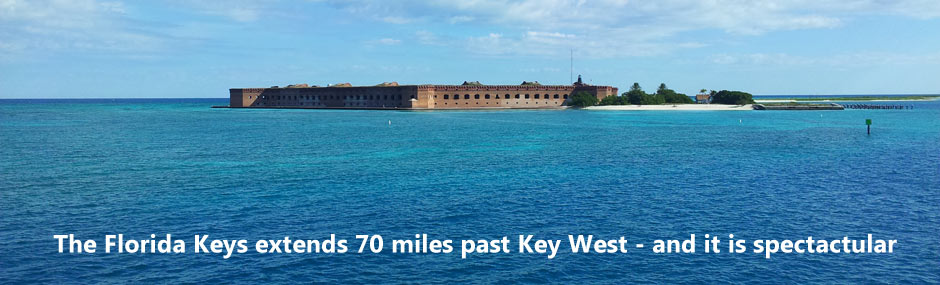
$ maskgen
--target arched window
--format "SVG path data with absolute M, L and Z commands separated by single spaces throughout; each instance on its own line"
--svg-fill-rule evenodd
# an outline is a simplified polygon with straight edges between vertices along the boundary
M 465 94 L 464 97 L 464 99 L 470 99 L 470 95 L 469 94 Z
M 500 99 L 499 95 L 497 93 L 495 96 L 495 99 Z
M 520 98 L 520 94 L 515 94 L 515 99 L 519 99 Z
M 535 94 L 534 97 L 535 99 L 539 99 L 540 97 L 540 95 L 539 94 Z
M 559 99 L 559 94 L 554 94 L 554 99 Z
M 443 94 L 443 99 L 449 99 L 449 95 L 445 94 L 444 96 Z
M 458 94 L 454 94 L 453 99 L 456 100 L 460 99 L 460 95 Z
M 489 94 L 485 94 L 484 98 L 486 99 L 490 99 L 490 95 Z
M 567 94 L 563 96 L 565 100 L 566 99 L 567 100 L 568 99 L 568 95 Z
M 511 99 L 510 96 L 510 94 L 505 94 L 504 98 L 507 99 Z
M 525 94 L 525 98 L 524 96 L 525 99 L 530 99 L 530 95 L 529 94 Z

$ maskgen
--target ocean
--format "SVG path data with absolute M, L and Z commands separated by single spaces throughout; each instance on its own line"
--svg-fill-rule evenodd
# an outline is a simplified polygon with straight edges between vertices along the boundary
M 100 99 L 92 100 L 0 100 L 0 283 L 218 283 L 321 282 L 354 283 L 515 283 L 520 282 L 599 283 L 650 282 L 677 283 L 939 283 L 940 274 L 940 101 L 906 102 L 913 110 L 777 111 L 592 111 L 570 110 L 410 111 L 214 109 L 209 106 L 227 104 L 227 99 Z M 350 241 L 348 253 L 236 253 L 226 259 L 222 254 L 193 252 L 194 234 L 229 240 L 292 239 L 329 239 L 331 234 Z M 776 253 L 770 258 L 751 251 L 751 241 L 770 239 L 862 239 L 869 235 L 898 241 L 891 254 Z M 105 235 L 119 234 L 136 239 L 163 238 L 167 233 L 186 242 L 186 253 L 58 253 L 57 234 L 96 240 L 102 249 Z M 567 241 L 570 233 L 647 244 L 623 254 L 573 253 L 564 245 L 556 256 L 516 252 L 517 235 Z M 414 239 L 416 234 L 455 241 L 455 253 L 391 253 L 393 239 Z M 458 239 L 498 239 L 507 236 L 512 253 L 471 254 L 462 259 Z M 747 241 L 748 252 L 730 254 L 723 242 L 720 254 L 701 251 L 705 234 L 727 241 L 729 234 Z M 694 253 L 653 253 L 654 240 L 687 239 L 695 233 L 699 249 Z M 381 235 L 385 248 L 381 253 L 360 252 L 356 235 Z M 872 119 L 871 134 L 866 134 L 865 119 Z

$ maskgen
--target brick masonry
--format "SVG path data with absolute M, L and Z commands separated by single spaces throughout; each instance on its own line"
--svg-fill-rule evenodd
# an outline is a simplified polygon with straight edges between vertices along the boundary
M 421 85 L 354 87 L 252 88 L 230 88 L 230 107 L 237 108 L 340 108 L 363 109 L 470 109 L 493 108 L 563 108 L 574 93 L 585 91 L 600 99 L 617 94 L 618 89 L 610 86 L 598 86 L 576 83 L 572 85 Z

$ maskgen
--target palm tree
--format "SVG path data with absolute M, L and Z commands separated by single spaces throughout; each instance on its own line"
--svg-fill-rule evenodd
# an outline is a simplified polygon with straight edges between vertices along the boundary
M 642 91 L 641 87 L 640 87 L 639 83 L 635 82 L 631 87 L 630 90 L 633 91 Z

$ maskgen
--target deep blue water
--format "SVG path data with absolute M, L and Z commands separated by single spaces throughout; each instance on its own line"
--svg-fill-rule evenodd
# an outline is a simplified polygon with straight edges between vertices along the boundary
M 606 283 L 639 282 L 690 283 L 738 281 L 760 283 L 803 283 L 940 282 L 940 102 L 911 102 L 915 110 L 695 112 L 542 111 L 374 111 L 209 109 L 210 105 L 225 105 L 225 99 L 105 100 L 0 100 L 0 282 L 228 283 L 233 281 L 264 282 L 523 282 Z M 899 240 L 893 254 L 777 254 L 767 260 L 760 254 L 704 254 L 653 254 L 651 248 L 654 239 L 681 239 L 696 233 L 699 248 L 705 233 L 725 238 L 731 233 L 741 239 L 830 239 L 874 237 Z M 441 239 L 510 237 L 513 252 L 518 233 L 563 240 L 561 253 L 553 260 L 537 254 L 473 255 L 461 261 L 458 243 L 453 254 L 390 254 L 391 240 L 413 238 L 419 232 Z M 331 232 L 349 240 L 350 254 L 238 254 L 226 260 L 219 254 L 192 254 L 193 234 L 206 234 L 218 239 L 326 239 Z M 59 254 L 53 235 L 70 233 L 97 241 L 102 248 L 104 235 L 121 233 L 139 239 L 170 233 L 187 243 L 186 254 Z M 610 239 L 624 236 L 648 247 L 614 255 L 566 253 L 567 234 L 589 234 Z M 386 250 L 379 254 L 357 254 L 356 234 L 382 234 Z M 865 118 L 873 119 L 872 135 L 865 135 Z

